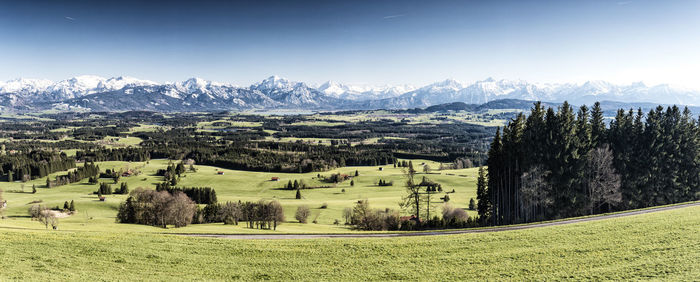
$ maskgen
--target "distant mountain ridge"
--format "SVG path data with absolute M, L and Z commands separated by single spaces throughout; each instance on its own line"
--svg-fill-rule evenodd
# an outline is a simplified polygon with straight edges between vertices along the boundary
M 138 110 L 161 111 L 202 111 L 227 110 L 238 111 L 264 109 L 342 110 L 384 109 L 402 109 L 421 108 L 458 102 L 475 105 L 501 100 L 543 101 L 557 103 L 568 101 L 573 104 L 591 104 L 596 101 L 616 101 L 622 103 L 645 103 L 691 105 L 700 105 L 700 91 L 677 88 L 667 85 L 647 86 L 642 83 L 635 83 L 628 85 L 617 85 L 602 81 L 591 81 L 581 84 L 536 84 L 520 81 L 487 79 L 468 84 L 449 79 L 417 88 L 409 85 L 391 86 L 353 86 L 330 81 L 315 87 L 302 82 L 291 81 L 277 76 L 272 76 L 246 87 L 209 81 L 199 78 L 191 78 L 181 82 L 169 83 L 160 83 L 123 76 L 111 78 L 87 75 L 56 82 L 38 79 L 18 79 L 0 83 L 0 110 L 21 112 L 49 110 L 68 111 L 119 111 Z

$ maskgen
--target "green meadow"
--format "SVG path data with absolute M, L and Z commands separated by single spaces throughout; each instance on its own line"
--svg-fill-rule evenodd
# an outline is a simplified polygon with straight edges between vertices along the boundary
M 178 186 L 195 187 L 213 187 L 216 191 L 219 202 L 238 201 L 279 200 L 284 207 L 287 222 L 281 225 L 276 232 L 305 233 L 328 232 L 354 232 L 343 224 L 342 210 L 351 207 L 359 200 L 368 199 L 372 207 L 400 210 L 399 203 L 405 194 L 403 169 L 392 165 L 369 167 L 347 167 L 319 173 L 275 173 L 229 170 L 209 166 L 195 165 L 197 172 L 186 172 L 180 179 Z M 275 232 L 221 224 L 196 224 L 181 228 L 164 229 L 156 227 L 115 223 L 115 218 L 119 204 L 126 199 L 126 195 L 106 195 L 106 200 L 102 203 L 94 193 L 99 186 L 87 184 L 87 179 L 77 183 L 51 188 L 45 188 L 45 178 L 25 182 L 3 183 L 4 198 L 9 202 L 5 214 L 8 218 L 0 222 L 0 226 L 36 229 L 44 229 L 43 225 L 29 219 L 27 213 L 32 204 L 37 203 L 51 207 L 62 206 L 65 201 L 74 201 L 78 212 L 70 217 L 59 219 L 59 230 L 105 230 L 151 232 L 210 233 L 242 233 Z M 439 163 L 421 160 L 412 160 L 420 172 L 416 177 L 418 182 L 424 176 L 443 185 L 444 192 L 431 195 L 431 213 L 438 215 L 444 202 L 439 198 L 449 195 L 451 205 L 466 209 L 471 198 L 476 198 L 476 180 L 477 168 L 438 171 Z M 133 169 L 141 171 L 140 175 L 120 178 L 120 183 L 112 184 L 113 188 L 118 188 L 121 182 L 126 182 L 131 190 L 140 187 L 154 189 L 155 185 L 162 181 L 162 177 L 155 176 L 156 171 L 168 166 L 169 160 L 153 160 L 140 163 L 116 162 L 99 162 L 100 169 Z M 310 186 L 331 186 L 327 188 L 301 189 L 302 199 L 295 199 L 296 191 L 280 189 L 290 181 L 299 180 Z M 359 176 L 353 178 L 354 187 L 349 180 L 336 184 L 323 182 L 317 175 L 328 176 L 333 173 L 354 175 L 357 170 Z M 295 209 L 303 204 L 312 209 L 308 224 L 300 224 L 294 220 Z M 433 172 L 427 174 L 421 172 L 423 163 L 433 168 Z M 392 182 L 393 186 L 377 186 L 379 179 Z M 114 183 L 112 179 L 100 179 L 100 182 Z M 31 194 L 33 184 L 37 187 L 37 193 Z M 476 211 L 467 211 L 468 215 L 475 216 Z M 279 181 L 272 181 L 273 177 L 278 177 Z M 65 172 L 51 175 L 52 179 L 57 175 Z M 335 225 L 337 219 L 341 224 Z
M 55 231 L 0 228 L 0 280 L 78 280 L 87 281 L 138 280 L 161 281 L 216 280 L 431 280 L 437 281 L 466 280 L 648 280 L 697 281 L 700 277 L 700 207 L 694 206 L 674 210 L 574 224 L 514 231 L 421 237 L 346 239 L 260 240 L 236 240 L 186 237 L 175 235 L 130 232 L 92 231 Z

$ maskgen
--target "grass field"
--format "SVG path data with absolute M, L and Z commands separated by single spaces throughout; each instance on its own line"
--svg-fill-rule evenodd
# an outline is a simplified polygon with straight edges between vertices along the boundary
M 237 201 L 279 200 L 282 204 L 288 221 L 280 226 L 276 232 L 307 233 L 336 232 L 354 232 L 343 225 L 342 210 L 353 206 L 358 200 L 368 199 L 372 207 L 399 209 L 398 204 L 405 193 L 403 171 L 390 165 L 380 167 L 347 167 L 319 174 L 326 175 L 337 172 L 353 175 L 357 169 L 360 175 L 354 178 L 355 185 L 350 187 L 350 181 L 341 182 L 333 188 L 302 189 L 303 200 L 295 199 L 295 190 L 280 190 L 289 180 L 302 180 L 309 186 L 334 185 L 320 181 L 315 173 L 298 174 L 239 171 L 196 165 L 197 173 L 185 173 L 177 185 L 182 186 L 211 187 L 215 189 L 220 202 Z M 33 202 L 39 201 L 48 207 L 62 206 L 65 201 L 74 200 L 78 214 L 60 220 L 59 226 L 60 230 L 102 230 L 148 232 L 241 233 L 275 232 L 220 224 L 201 224 L 175 229 L 164 229 L 146 226 L 114 223 L 118 205 L 127 198 L 123 195 L 106 195 L 106 202 L 100 202 L 94 193 L 99 185 L 89 185 L 85 179 L 81 182 L 49 189 L 45 187 L 45 177 L 25 183 L 3 183 L 4 197 L 9 202 L 5 214 L 9 218 L 0 222 L 0 227 L 10 227 L 40 229 L 45 227 L 27 218 L 27 211 Z M 476 198 L 476 167 L 471 169 L 439 171 L 429 174 L 418 173 L 417 182 L 423 175 L 442 184 L 445 191 L 456 191 L 450 194 L 450 203 L 455 207 L 466 208 L 470 198 Z M 168 160 L 152 160 L 147 163 L 99 162 L 100 170 L 134 168 L 142 171 L 142 175 L 120 178 L 132 190 L 138 187 L 154 188 L 163 178 L 154 175 L 156 170 L 167 167 Z M 308 224 L 300 224 L 294 221 L 294 212 L 299 205 L 308 205 L 312 212 Z M 431 204 L 435 214 L 439 213 L 442 203 L 440 199 L 445 193 L 434 194 Z M 440 167 L 438 163 L 419 160 L 412 160 L 420 172 L 420 163 L 425 163 L 434 168 Z M 380 187 L 375 184 L 380 180 L 394 181 L 394 186 Z M 31 194 L 32 185 L 37 185 L 37 194 Z M 112 179 L 100 179 L 101 182 L 113 183 Z M 338 226 L 333 224 L 336 219 L 342 223 Z M 272 177 L 279 177 L 280 181 L 271 181 Z M 223 171 L 225 175 L 217 175 L 217 171 Z M 467 211 L 474 217 L 475 212 Z M 120 184 L 112 184 L 115 189 Z M 328 208 L 320 208 L 325 203 Z
M 700 210 L 699 206 L 592 222 L 516 231 L 423 237 L 411 237 L 375 239 L 255 240 L 251 241 L 184 237 L 173 235 L 136 233 L 130 232 L 25 230 L 0 228 L 0 280 L 192 280 L 342 280 L 624 280 L 652 280 L 697 281 L 700 277 Z

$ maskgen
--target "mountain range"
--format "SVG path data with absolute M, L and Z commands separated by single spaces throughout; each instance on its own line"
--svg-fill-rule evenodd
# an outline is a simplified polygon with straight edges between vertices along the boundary
M 0 112 L 21 112 L 50 110 L 67 111 L 111 111 L 144 110 L 169 112 L 178 111 L 213 111 L 224 110 L 239 111 L 263 109 L 344 110 L 423 108 L 435 105 L 457 102 L 469 104 L 481 104 L 500 99 L 537 100 L 555 103 L 565 101 L 575 104 L 591 104 L 596 101 L 613 101 L 625 103 L 637 103 L 642 102 L 662 104 L 700 105 L 700 91 L 678 88 L 667 85 L 646 86 L 642 82 L 628 85 L 617 85 L 603 81 L 591 81 L 581 84 L 539 84 L 516 80 L 497 80 L 490 78 L 468 84 L 449 79 L 418 88 L 408 85 L 386 86 L 348 85 L 330 81 L 317 86 L 273 76 L 248 86 L 243 86 L 214 82 L 198 78 L 191 78 L 181 82 L 161 83 L 124 76 L 109 78 L 86 75 L 57 82 L 38 79 L 18 79 L 0 83 Z

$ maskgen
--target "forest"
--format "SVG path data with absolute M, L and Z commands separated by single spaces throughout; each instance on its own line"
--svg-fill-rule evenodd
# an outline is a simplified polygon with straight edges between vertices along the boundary
M 682 110 L 676 106 L 664 107 L 660 106 L 646 114 L 640 110 L 619 110 L 614 118 L 608 122 L 604 117 L 598 102 L 590 110 L 584 105 L 576 111 L 566 102 L 556 110 L 551 107 L 545 109 L 541 103 L 536 103 L 528 116 L 520 114 L 495 134 L 488 153 L 488 174 L 481 173 L 477 192 L 480 218 L 484 223 L 495 225 L 511 224 L 562 218 L 676 203 L 700 199 L 700 125 L 687 108 Z

